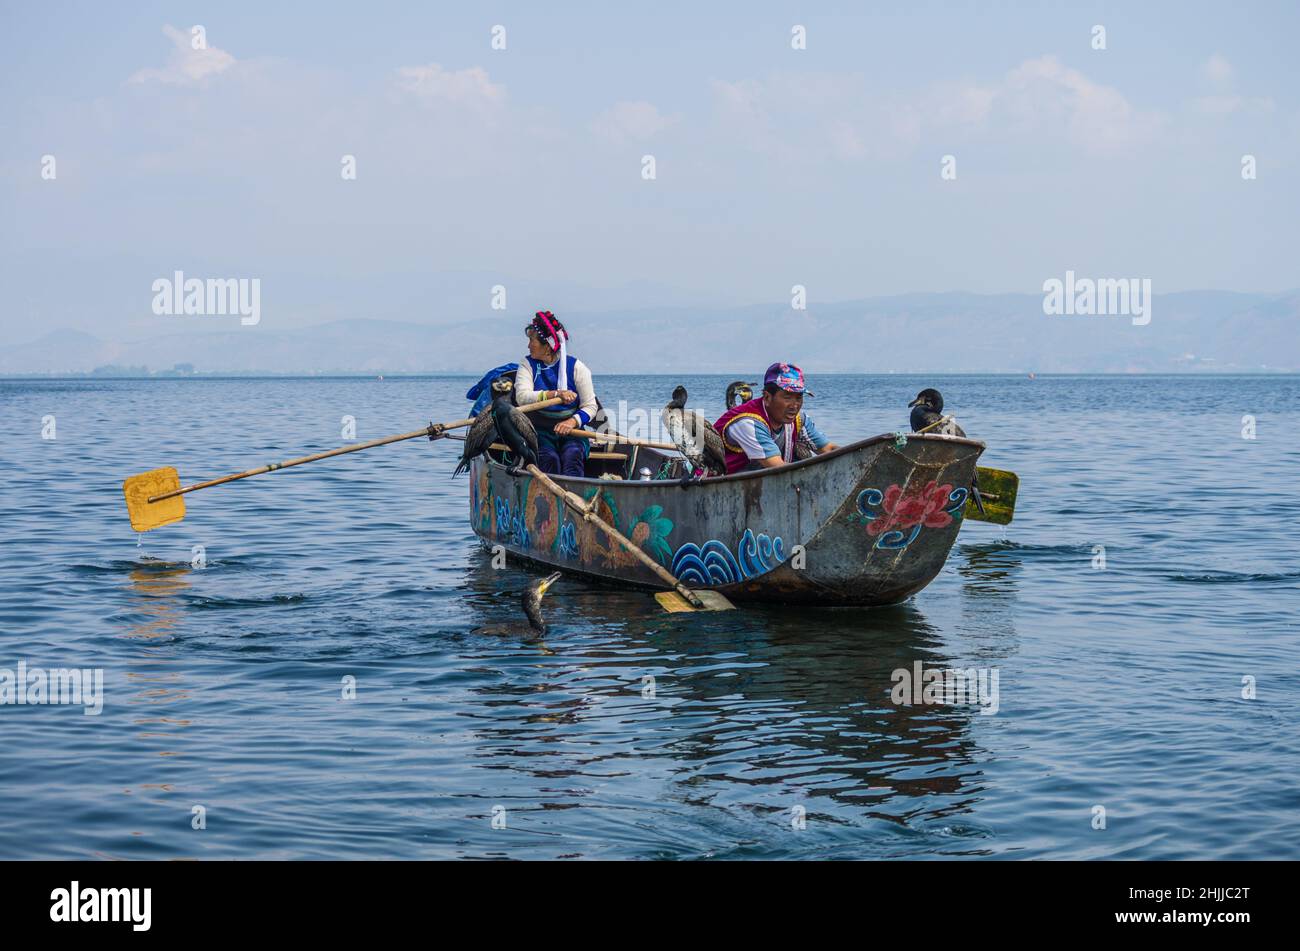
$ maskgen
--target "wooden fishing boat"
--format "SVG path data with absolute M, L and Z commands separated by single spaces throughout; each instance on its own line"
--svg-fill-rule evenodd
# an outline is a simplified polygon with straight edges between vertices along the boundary
M 964 520 L 978 460 L 985 447 L 981 441 L 933 434 L 884 434 L 778 468 L 705 479 L 684 487 L 679 482 L 682 460 L 654 449 L 635 447 L 595 463 L 621 479 L 553 477 L 689 587 L 718 590 L 732 600 L 833 605 L 880 605 L 900 602 L 925 587 L 942 568 Z M 470 525 L 486 547 L 502 546 L 509 555 L 556 569 L 630 586 L 663 588 L 663 581 L 594 523 L 574 514 L 531 474 L 513 472 L 495 452 L 476 458 L 471 469 Z M 635 479 L 645 469 L 663 478 Z

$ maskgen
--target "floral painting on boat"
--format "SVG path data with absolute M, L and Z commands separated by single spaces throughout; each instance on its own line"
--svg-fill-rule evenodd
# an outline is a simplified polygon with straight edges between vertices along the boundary
M 673 528 L 673 521 L 664 515 L 660 505 L 649 505 L 638 515 L 629 518 L 626 525 L 613 493 L 606 490 L 591 489 L 584 493 L 584 499 L 602 519 L 631 540 L 635 545 L 666 565 L 671 557 L 671 548 L 667 539 Z M 597 553 L 606 567 L 623 567 L 638 564 L 636 558 L 620 543 L 611 538 L 593 524 L 584 523 L 591 541 L 591 549 Z
M 969 490 L 931 481 L 923 485 L 911 486 L 890 485 L 884 492 L 876 488 L 866 488 L 858 494 L 856 502 L 857 512 L 850 518 L 866 525 L 867 535 L 876 538 L 874 549 L 905 549 L 919 536 L 923 528 L 945 528 L 960 518 Z

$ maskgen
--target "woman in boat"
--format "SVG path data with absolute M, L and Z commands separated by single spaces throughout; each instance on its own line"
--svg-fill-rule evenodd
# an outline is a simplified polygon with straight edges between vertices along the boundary
M 585 463 L 589 450 L 589 440 L 569 435 L 576 428 L 586 426 L 597 412 L 597 402 L 590 371 L 582 361 L 567 353 L 568 332 L 550 311 L 539 311 L 525 328 L 529 351 L 527 359 L 518 369 L 515 376 L 515 402 L 520 406 L 558 396 L 564 402 L 529 414 L 537 429 L 539 466 L 546 473 L 582 477 L 585 473 Z
M 832 451 L 838 447 L 824 436 L 802 410 L 804 395 L 808 395 L 802 370 L 797 365 L 775 362 L 765 373 L 763 394 L 727 410 L 714 425 L 723 438 L 728 474 L 747 470 L 780 466 L 816 454 Z

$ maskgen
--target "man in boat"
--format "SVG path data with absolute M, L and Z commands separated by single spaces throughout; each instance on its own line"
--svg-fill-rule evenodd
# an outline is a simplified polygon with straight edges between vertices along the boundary
M 525 328 L 529 351 L 525 363 L 521 364 L 515 374 L 515 403 L 520 406 L 556 397 L 563 403 L 528 414 L 537 431 L 539 466 L 546 473 L 583 477 L 590 441 L 569 435 L 577 427 L 586 427 L 596 413 L 598 406 L 590 371 L 582 361 L 567 353 L 568 332 L 550 311 L 539 311 Z
M 765 373 L 763 394 L 727 410 L 714 425 L 722 437 L 726 451 L 727 473 L 780 466 L 816 454 L 832 451 L 838 447 L 824 436 L 802 410 L 804 395 L 813 396 L 806 388 L 803 372 L 798 366 L 788 363 L 774 363 Z

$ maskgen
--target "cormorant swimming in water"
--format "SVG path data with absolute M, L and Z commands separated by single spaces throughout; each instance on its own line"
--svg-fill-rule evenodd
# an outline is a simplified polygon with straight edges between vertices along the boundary
M 693 471 L 692 476 L 698 471 L 726 473 L 725 449 L 720 435 L 710 422 L 700 413 L 684 408 L 688 394 L 684 386 L 679 385 L 673 390 L 672 399 L 661 412 L 661 419 L 672 441 L 687 460 Z
M 530 626 L 538 637 L 544 636 L 547 630 L 545 622 L 541 614 L 541 601 L 546 592 L 561 576 L 561 572 L 555 572 L 550 575 L 530 585 L 525 591 L 522 598 L 522 605 Z
M 909 405 L 912 409 L 909 421 L 914 432 L 938 422 L 943 418 L 942 412 L 944 404 L 942 396 L 938 390 L 933 388 L 926 388 L 921 391 Z M 938 434 L 965 437 L 966 433 L 953 419 L 928 431 Z
M 735 381 L 727 386 L 725 401 L 727 410 L 753 398 L 753 392 L 752 387 L 757 384 L 741 381 Z

